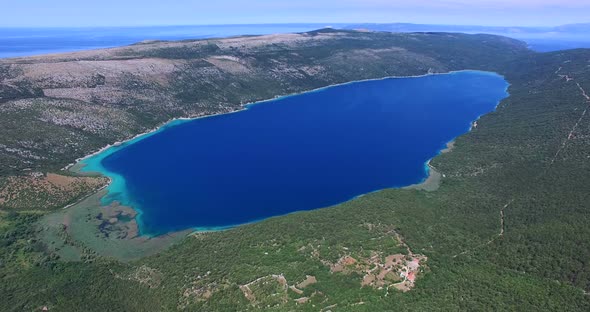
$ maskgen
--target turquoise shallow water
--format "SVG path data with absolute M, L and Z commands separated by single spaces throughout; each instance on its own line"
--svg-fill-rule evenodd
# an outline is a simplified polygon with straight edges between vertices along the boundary
M 135 208 L 140 212 L 138 219 L 142 234 L 153 235 L 190 228 L 205 229 L 218 229 L 297 211 L 327 207 L 379 189 L 404 186 L 420 182 L 428 176 L 427 161 L 438 154 L 447 142 L 468 131 L 472 122 L 483 114 L 493 111 L 501 99 L 507 96 L 507 83 L 501 76 L 486 72 L 464 71 L 455 73 L 409 78 L 396 78 L 351 83 L 250 105 L 244 111 L 192 120 L 177 120 L 151 133 L 106 150 L 81 162 L 86 166 L 81 171 L 96 171 L 110 177 L 113 181 L 102 201 L 107 204 L 115 200 Z

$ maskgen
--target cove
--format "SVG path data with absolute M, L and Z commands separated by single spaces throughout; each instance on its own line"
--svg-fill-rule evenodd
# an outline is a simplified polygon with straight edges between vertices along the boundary
M 110 148 L 81 161 L 82 172 L 98 172 L 113 179 L 101 201 L 104 205 L 117 201 L 138 211 L 137 219 L 142 234 L 152 236 L 185 229 L 219 229 L 298 211 L 315 209 L 334 205 L 380 189 L 401 187 L 421 182 L 428 176 L 427 162 L 441 151 L 450 140 L 469 131 L 472 122 L 481 116 L 494 110 L 499 102 L 506 97 L 508 84 L 502 76 L 493 73 L 474 71 L 461 71 L 453 73 L 355 82 L 248 105 L 243 111 L 189 120 L 177 120 L 149 134 Z

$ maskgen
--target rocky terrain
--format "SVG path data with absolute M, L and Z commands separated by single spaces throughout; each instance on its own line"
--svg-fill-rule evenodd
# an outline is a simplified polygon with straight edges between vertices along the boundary
M 442 34 L 389 34 L 328 30 L 308 33 L 260 36 L 208 40 L 142 43 L 126 47 L 55 55 L 0 60 L 0 164 L 0 176 L 21 175 L 25 170 L 54 171 L 109 143 L 125 139 L 161 124 L 175 117 L 198 116 L 240 109 L 246 103 L 353 80 L 400 75 L 415 75 L 459 69 L 472 62 L 475 52 L 495 59 L 494 51 L 509 49 L 522 54 L 525 48 L 522 43 L 498 37 Z M 454 50 L 450 55 L 441 51 L 449 46 Z M 466 50 L 470 44 L 482 46 L 474 50 Z M 501 46 L 492 45 L 491 41 L 500 42 Z M 426 44 L 431 45 L 431 49 L 421 49 Z
M 340 31 L 327 29 L 308 33 L 242 37 L 221 39 L 168 42 L 153 41 L 117 48 L 62 54 L 0 60 L 0 177 L 21 176 L 29 172 L 56 173 L 68 164 L 109 144 L 127 139 L 160 125 L 176 117 L 194 117 L 241 109 L 243 104 L 339 83 L 362 79 L 414 75 L 476 67 L 473 56 L 478 53 L 477 61 L 485 58 L 498 62 L 495 52 L 502 50 L 512 51 L 507 54 L 527 53 L 523 43 L 499 37 L 450 34 L 395 34 Z M 78 195 L 72 194 L 71 199 L 63 202 L 70 203 Z M 453 52 L 445 52 L 451 45 Z

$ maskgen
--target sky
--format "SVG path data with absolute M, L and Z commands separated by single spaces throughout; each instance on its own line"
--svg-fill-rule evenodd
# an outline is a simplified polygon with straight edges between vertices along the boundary
M 565 24 L 590 22 L 590 0 L 208 0 L 104 0 L 94 1 L 72 0 L 0 0 L 3 12 L 0 27 L 69 27 L 179 25 L 241 24 L 294 23 L 361 23 L 365 22 L 384 23 L 406 22 L 411 23 L 501 26 L 555 26 Z

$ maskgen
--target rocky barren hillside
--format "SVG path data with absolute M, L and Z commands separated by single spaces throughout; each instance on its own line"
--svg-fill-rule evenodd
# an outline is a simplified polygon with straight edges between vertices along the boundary
M 488 67 L 504 58 L 527 52 L 521 42 L 499 37 L 450 34 L 394 34 L 323 30 L 307 33 L 174 42 L 147 42 L 119 48 L 33 57 L 0 60 L 0 176 L 23 174 L 24 170 L 41 171 L 54 171 L 105 145 L 141 133 L 175 117 L 197 116 L 240 109 L 242 104 L 338 83 L 368 78 L 415 75 L 459 69 Z

